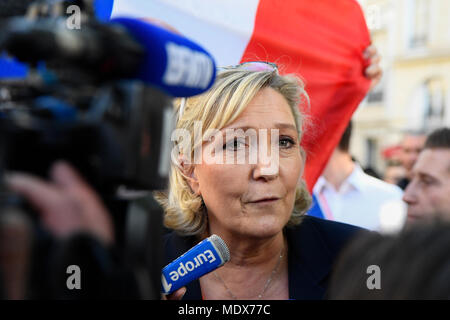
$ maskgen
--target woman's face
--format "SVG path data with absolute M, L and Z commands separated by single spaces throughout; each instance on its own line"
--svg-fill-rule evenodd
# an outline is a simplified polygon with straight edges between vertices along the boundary
M 289 106 L 283 96 L 271 88 L 264 88 L 257 94 L 244 111 L 234 122 L 220 131 L 223 135 L 223 140 L 219 139 L 204 143 L 202 153 L 203 159 L 208 156 L 205 152 L 210 152 L 213 143 L 215 156 L 223 157 L 224 164 L 203 161 L 195 165 L 190 183 L 193 190 L 202 196 L 207 208 L 210 232 L 221 234 L 227 233 L 235 236 L 256 237 L 270 237 L 279 233 L 289 220 L 294 205 L 296 189 L 302 169 L 302 159 L 299 146 L 299 139 L 294 118 Z M 238 129 L 239 127 L 245 132 L 251 127 L 258 137 L 257 144 L 267 143 L 267 154 L 270 162 L 265 161 L 258 155 L 257 161 L 250 161 L 248 154 L 258 148 L 250 148 L 252 140 L 242 135 L 233 136 L 226 133 L 226 129 Z M 225 154 L 233 154 L 238 158 L 242 158 L 242 150 L 247 156 L 243 164 L 236 160 L 230 164 L 225 160 Z M 279 138 L 272 144 L 271 138 L 271 129 L 278 129 Z M 260 134 L 260 129 L 266 129 L 266 137 Z M 278 155 L 275 149 L 270 148 L 278 148 Z

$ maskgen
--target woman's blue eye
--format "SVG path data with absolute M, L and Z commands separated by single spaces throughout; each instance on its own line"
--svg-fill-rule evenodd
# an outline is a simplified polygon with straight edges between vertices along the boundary
M 284 148 L 288 148 L 292 147 L 295 143 L 293 139 L 291 138 L 285 137 L 281 137 L 279 141 L 280 146 Z
M 223 149 L 236 150 L 240 148 L 245 145 L 245 142 L 239 139 L 236 138 L 232 140 L 225 144 L 224 143 Z
M 231 140 L 225 144 L 223 146 L 224 151 L 226 149 L 230 150 L 235 151 L 241 148 L 245 147 L 246 143 L 241 139 L 236 138 L 232 140 Z M 279 146 L 284 149 L 286 149 L 290 148 L 295 145 L 295 141 L 291 138 L 287 137 L 281 137 L 279 141 Z

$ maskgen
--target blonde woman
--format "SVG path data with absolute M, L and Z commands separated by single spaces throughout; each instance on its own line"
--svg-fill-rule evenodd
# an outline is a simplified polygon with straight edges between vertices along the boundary
M 171 261 L 208 235 L 216 233 L 226 241 L 231 253 L 231 260 L 222 267 L 172 294 L 167 298 L 202 299 L 321 299 L 326 291 L 329 272 L 337 254 L 358 229 L 347 225 L 303 216 L 309 206 L 310 197 L 301 178 L 306 156 L 300 147 L 303 117 L 299 113 L 299 104 L 307 104 L 307 97 L 301 81 L 293 77 L 279 75 L 275 65 L 262 62 L 252 62 L 228 68 L 220 74 L 213 88 L 205 93 L 178 104 L 177 129 L 189 139 L 181 139 L 174 150 L 171 177 L 168 194 L 159 194 L 159 200 L 165 208 L 165 225 L 175 231 L 168 235 L 165 247 L 167 263 Z M 66 238 L 79 232 L 86 232 L 94 236 L 106 246 L 113 246 L 115 241 L 114 227 L 106 208 L 97 194 L 71 166 L 64 162 L 56 162 L 50 170 L 50 182 L 25 173 L 10 173 L 5 179 L 9 188 L 24 196 L 37 210 L 46 229 L 57 238 Z M 375 84 L 381 75 L 376 50 L 371 46 L 366 51 L 371 65 L 364 72 Z
M 292 76 L 280 76 L 275 64 L 260 62 L 250 62 L 227 68 L 218 75 L 215 85 L 207 93 L 179 102 L 177 129 L 187 135 L 178 142 L 173 159 L 169 189 L 167 193 L 157 195 L 165 210 L 165 226 L 175 231 L 168 235 L 165 248 L 168 262 L 173 260 L 202 239 L 212 234 L 218 234 L 227 244 L 232 258 L 224 266 L 204 276 L 172 294 L 169 298 L 204 299 L 319 299 L 324 296 L 328 276 L 335 258 L 341 248 L 359 229 L 348 225 L 322 220 L 304 215 L 310 204 L 311 199 L 302 178 L 305 161 L 305 154 L 300 146 L 303 116 L 298 112 L 302 104 L 308 104 L 308 99 L 301 80 Z M 267 144 L 268 154 L 261 153 L 260 144 Z

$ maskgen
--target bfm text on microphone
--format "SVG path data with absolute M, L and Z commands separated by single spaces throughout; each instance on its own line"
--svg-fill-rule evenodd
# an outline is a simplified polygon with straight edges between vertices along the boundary
M 67 29 L 64 18 L 54 18 L 42 19 L 33 21 L 20 17 L 9 19 L 2 27 L 2 34 L 0 38 L 0 53 L 4 50 L 10 55 L 23 62 L 34 63 L 41 61 L 69 65 L 86 70 L 91 74 L 95 75 L 102 81 L 109 81 L 115 79 L 135 79 L 156 87 L 173 97 L 187 97 L 199 94 L 209 89 L 214 82 L 216 73 L 215 61 L 211 55 L 198 44 L 180 35 L 146 21 L 124 17 L 116 18 L 107 23 L 101 23 L 95 20 L 85 24 L 80 30 Z M 0 71 L 0 78 L 7 78 L 8 74 Z

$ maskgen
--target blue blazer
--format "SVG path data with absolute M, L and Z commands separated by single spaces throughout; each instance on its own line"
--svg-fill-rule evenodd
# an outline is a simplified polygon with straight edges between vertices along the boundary
M 364 229 L 359 228 L 351 225 L 321 219 L 311 216 L 305 216 L 300 225 L 285 228 L 285 234 L 287 238 L 288 248 L 288 267 L 289 299 L 309 299 L 316 300 L 325 298 L 328 282 L 332 267 L 339 253 L 349 240 Z M 199 240 L 192 236 L 186 237 L 180 236 L 173 232 L 166 236 L 165 243 L 166 265 L 195 245 Z M 187 291 L 182 300 L 197 300 L 202 299 L 200 285 L 197 279 L 186 286 Z

